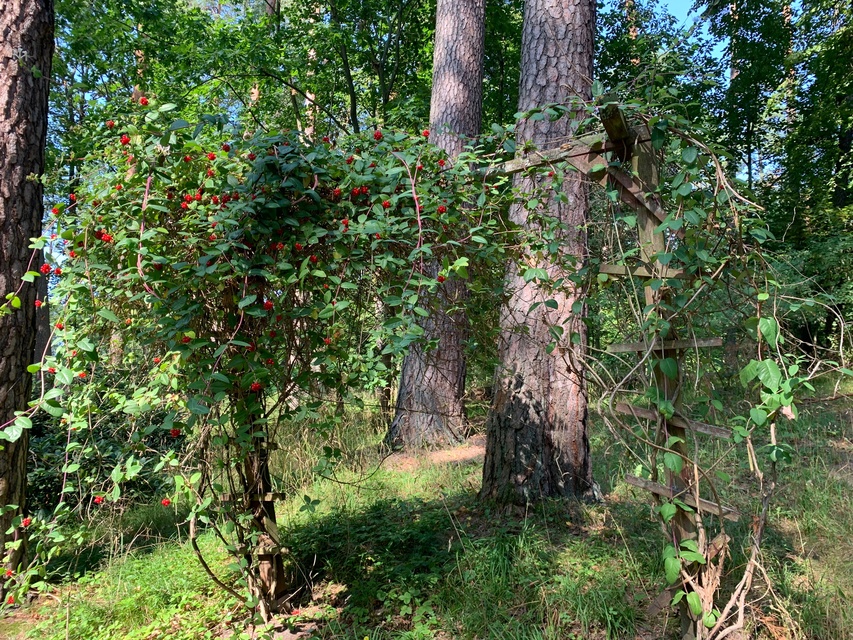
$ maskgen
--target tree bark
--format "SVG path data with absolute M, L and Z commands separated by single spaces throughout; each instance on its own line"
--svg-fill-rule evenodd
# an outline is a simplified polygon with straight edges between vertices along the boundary
M 481 498 L 521 504 L 540 498 L 566 496 L 593 497 L 595 490 L 591 470 L 587 432 L 587 399 L 583 371 L 587 334 L 583 319 L 586 313 L 583 288 L 566 279 L 559 290 L 548 291 L 534 282 L 525 282 L 517 264 L 511 264 L 505 281 L 510 300 L 502 312 L 499 351 L 502 365 L 496 376 L 496 392 L 487 423 L 487 441 Z M 589 100 L 592 73 L 595 0 L 528 0 L 525 5 L 519 111 L 576 97 Z M 573 174 L 562 183 L 563 200 L 551 193 L 543 204 L 544 214 L 562 225 L 560 242 L 562 256 L 525 256 L 525 262 L 548 271 L 551 282 L 572 274 L 558 264 L 575 261 L 578 268 L 586 262 L 586 224 L 588 217 L 588 189 L 581 176 Z M 520 149 L 530 142 L 540 149 L 556 147 L 572 135 L 570 117 L 554 121 L 523 121 L 517 126 L 517 142 Z M 522 201 L 511 206 L 510 220 L 529 231 L 536 231 L 536 225 Z M 542 177 L 518 175 L 515 185 L 524 194 L 546 186 Z M 550 354 L 547 348 L 554 338 L 550 327 L 562 327 L 563 333 Z M 554 309 L 545 305 L 547 299 L 557 303 Z
M 393 446 L 418 447 L 460 442 L 465 436 L 466 419 L 463 399 L 466 367 L 464 348 L 468 333 L 468 321 L 463 311 L 448 312 L 467 297 L 467 288 L 461 280 L 451 278 L 439 286 L 439 291 L 432 302 L 432 313 L 424 324 L 424 341 L 438 340 L 438 347 L 428 352 L 420 345 L 414 345 L 404 359 L 394 417 L 385 441 Z M 485 17 L 485 0 L 438 0 L 430 120 L 432 142 L 454 159 L 463 150 L 466 138 L 476 136 L 480 131 L 482 112 Z M 430 277 L 438 276 L 438 263 L 427 264 Z
M 33 176 L 40 176 L 44 169 L 50 69 L 53 51 L 54 13 L 52 0 L 0 0 L 0 296 L 16 291 L 25 272 L 35 264 L 29 239 L 41 235 L 43 208 L 43 185 Z M 15 412 L 26 409 L 31 390 L 31 376 L 26 370 L 33 357 L 36 332 L 36 285 L 26 283 L 20 293 L 22 306 L 0 317 L 0 424 L 4 425 L 14 420 Z M 14 544 L 22 538 L 23 530 L 20 526 L 7 535 L 15 518 L 26 511 L 26 462 L 29 437 L 27 430 L 14 442 L 0 440 L 0 550 L 5 568 L 17 572 L 25 557 L 24 543 Z M 5 601 L 4 581 L 0 581 L 0 597 Z

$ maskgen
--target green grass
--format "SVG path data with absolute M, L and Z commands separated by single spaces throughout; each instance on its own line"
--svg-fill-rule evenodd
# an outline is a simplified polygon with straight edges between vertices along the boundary
M 349 450 L 337 479 L 351 484 L 312 479 L 308 472 L 323 442 L 309 433 L 288 439 L 279 476 L 294 498 L 280 505 L 280 520 L 291 554 L 309 574 L 311 587 L 292 622 L 314 621 L 316 638 L 371 639 L 583 639 L 670 637 L 674 623 L 646 617 L 646 607 L 664 588 L 660 551 L 665 543 L 644 496 L 619 482 L 627 460 L 603 430 L 592 433 L 597 476 L 610 494 L 601 506 L 549 501 L 515 513 L 498 512 L 475 500 L 481 472 L 479 463 L 434 465 L 402 471 L 374 466 L 381 432 L 367 420 L 353 422 L 346 439 L 336 444 Z M 853 487 L 853 411 L 834 406 L 810 405 L 797 422 L 780 424 L 780 439 L 793 445 L 797 456 L 780 468 L 780 487 L 768 528 L 762 562 L 776 594 L 756 604 L 751 638 L 777 638 L 781 628 L 791 637 L 824 640 L 853 639 L 853 620 L 847 600 L 853 593 L 853 512 L 850 498 Z M 21 632 L 21 616 L 39 612 L 43 621 L 23 625 L 30 637 L 51 640 L 68 637 L 85 639 L 217 638 L 226 619 L 239 623 L 242 612 L 213 586 L 180 536 L 166 536 L 156 548 L 117 555 L 81 580 L 58 590 L 59 603 L 45 600 L 0 626 L 0 639 Z M 732 461 L 725 469 L 733 478 L 725 497 L 745 515 L 728 530 L 737 541 L 728 568 L 738 570 L 755 505 L 745 499 L 750 482 L 745 462 Z M 201 538 L 220 575 L 228 576 L 225 558 L 210 536 Z M 302 508 L 305 495 L 320 502 L 313 512 Z M 757 598 L 766 591 L 760 578 L 753 595 Z M 142 510 L 134 516 L 141 523 L 153 515 Z

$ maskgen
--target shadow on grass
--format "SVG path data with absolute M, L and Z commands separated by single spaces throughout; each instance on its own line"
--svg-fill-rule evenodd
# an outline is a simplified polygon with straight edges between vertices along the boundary
M 285 536 L 293 555 L 312 568 L 315 603 L 334 606 L 339 613 L 322 631 L 324 637 L 431 637 L 438 629 L 453 638 L 635 638 L 645 604 L 657 595 L 657 587 L 645 579 L 657 573 L 658 540 L 642 516 L 645 506 L 617 504 L 591 508 L 575 503 L 547 502 L 532 506 L 529 511 L 507 514 L 479 504 L 471 492 L 450 493 L 437 500 L 403 499 L 378 499 L 360 510 L 337 510 L 290 527 Z

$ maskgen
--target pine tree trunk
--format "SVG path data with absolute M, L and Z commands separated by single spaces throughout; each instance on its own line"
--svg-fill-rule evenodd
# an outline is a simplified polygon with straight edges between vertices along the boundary
M 53 49 L 54 10 L 52 0 L 15 0 L 0 3 L 0 296 L 17 290 L 31 260 L 30 238 L 40 236 L 43 210 L 41 183 L 31 177 L 43 173 L 47 125 L 49 78 Z M 33 357 L 36 331 L 36 285 L 27 283 L 20 292 L 21 306 L 0 318 L 0 425 L 14 421 L 16 411 L 26 409 L 31 390 L 31 376 L 26 369 Z M 23 529 L 17 528 L 7 534 L 13 520 L 26 510 L 26 463 L 29 437 L 27 430 L 14 442 L 0 441 L 0 507 L 17 506 L 0 515 L 0 551 L 3 555 L 3 565 L 16 573 L 25 556 L 24 544 L 8 550 L 6 545 L 19 539 Z M 5 599 L 3 580 L 0 584 L 0 598 Z
M 463 282 L 452 277 L 439 287 L 439 293 L 432 301 L 432 313 L 424 324 L 424 341 L 438 340 L 438 347 L 426 353 L 420 344 L 412 347 L 403 362 L 395 412 L 386 440 L 390 445 L 408 447 L 433 446 L 461 441 L 465 435 L 466 419 L 463 399 L 466 367 L 464 347 L 468 334 L 468 321 L 463 311 L 448 313 L 447 309 L 465 300 L 468 290 Z M 446 151 L 450 158 L 456 157 L 464 148 L 465 138 L 477 135 L 481 126 L 485 20 L 485 0 L 438 0 L 430 122 L 432 142 Z M 438 276 L 438 264 L 427 265 L 430 277 Z
M 544 497 L 594 495 L 587 434 L 587 399 L 582 366 L 586 343 L 584 290 L 567 280 L 558 292 L 545 292 L 534 282 L 525 282 L 514 263 L 505 278 L 510 298 L 502 313 L 499 352 L 502 366 L 497 375 L 496 392 L 487 423 L 487 442 L 481 498 L 521 504 Z M 595 0 L 528 0 L 525 5 L 522 45 L 522 68 L 519 99 L 519 111 L 548 103 L 563 102 L 574 97 L 589 99 L 592 71 Z M 586 262 L 586 224 L 588 216 L 588 189 L 581 177 L 573 173 L 561 184 L 565 202 L 551 197 L 543 204 L 548 214 L 565 225 L 561 240 L 563 259 L 576 259 L 579 267 Z M 570 119 L 565 117 L 557 121 L 524 121 L 516 128 L 519 149 L 531 140 L 540 150 L 555 147 L 571 137 Z M 547 185 L 551 178 L 520 176 L 514 185 L 524 193 Z M 523 203 L 512 206 L 510 214 L 512 222 L 532 230 L 534 226 Z M 535 266 L 546 269 L 553 281 L 567 274 L 546 254 Z M 554 340 L 548 328 L 559 325 L 565 330 L 551 354 L 545 348 Z M 541 304 L 550 299 L 556 301 L 556 309 Z M 537 262 L 536 256 L 526 256 L 527 262 Z M 576 302 L 583 308 L 571 311 Z M 534 311 L 529 310 L 534 303 L 540 303 Z

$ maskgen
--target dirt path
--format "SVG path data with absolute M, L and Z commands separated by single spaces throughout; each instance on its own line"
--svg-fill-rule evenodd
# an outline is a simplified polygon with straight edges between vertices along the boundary
M 384 464 L 387 468 L 399 471 L 410 472 L 423 467 L 445 464 L 452 464 L 463 465 L 474 462 L 481 462 L 485 454 L 485 434 L 477 434 L 469 439 L 464 443 L 456 447 L 415 453 L 409 452 L 397 452 L 388 457 Z

